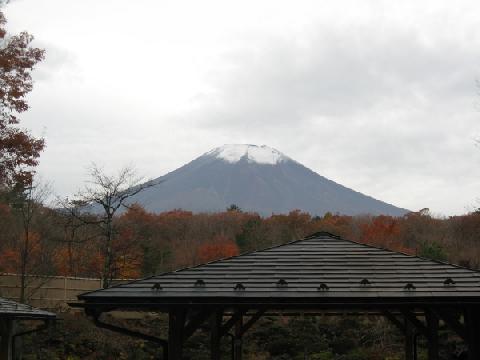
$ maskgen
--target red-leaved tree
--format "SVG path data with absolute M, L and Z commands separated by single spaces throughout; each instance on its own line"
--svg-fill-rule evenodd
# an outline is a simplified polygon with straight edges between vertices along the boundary
M 44 50 L 30 46 L 33 38 L 30 34 L 23 32 L 14 36 L 7 36 L 5 28 L 6 20 L 4 15 L 0 10 L 0 185 L 24 184 L 31 182 L 32 168 L 38 164 L 38 159 L 45 144 L 43 139 L 33 137 L 27 130 L 20 128 L 18 114 L 28 110 L 28 105 L 25 96 L 32 90 L 33 84 L 31 73 L 34 66 L 44 58 Z
M 233 256 L 238 255 L 239 251 L 238 247 L 235 242 L 222 235 L 218 235 L 210 242 L 201 245 L 198 250 L 198 257 L 201 263 L 206 262 L 214 260 Z

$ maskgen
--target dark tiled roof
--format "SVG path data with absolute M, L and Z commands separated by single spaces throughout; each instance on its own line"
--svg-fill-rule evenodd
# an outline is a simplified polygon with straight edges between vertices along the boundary
M 28 305 L 23 304 L 10 300 L 4 298 L 0 298 L 0 318 L 5 318 L 28 319 L 45 319 L 54 318 L 57 316 L 55 314 L 35 308 Z
M 275 247 L 151 277 L 106 289 L 84 294 L 78 297 L 83 300 L 97 302 L 108 302 L 107 299 L 123 299 L 127 301 L 133 299 L 167 303 L 173 299 L 201 299 L 214 298 L 218 301 L 241 299 L 283 299 L 287 301 L 298 299 L 321 302 L 327 299 L 381 299 L 406 298 L 415 299 L 426 298 L 443 299 L 464 298 L 480 300 L 480 272 L 444 263 L 424 259 L 362 244 L 343 239 L 327 233 L 319 233 L 307 238 Z

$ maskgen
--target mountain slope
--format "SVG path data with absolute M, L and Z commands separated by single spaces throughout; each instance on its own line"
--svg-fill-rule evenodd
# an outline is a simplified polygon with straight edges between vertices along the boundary
M 403 215 L 408 211 L 396 207 L 347 188 L 319 175 L 276 150 L 266 146 L 244 145 L 225 145 L 209 152 L 176 170 L 153 181 L 160 182 L 157 186 L 148 189 L 136 196 L 133 201 L 142 204 L 147 210 L 158 212 L 181 208 L 195 212 L 208 211 L 222 211 L 231 204 L 235 204 L 245 211 L 256 211 L 263 215 L 274 213 L 286 213 L 297 208 L 315 215 L 322 215 L 327 212 L 351 215 L 360 214 L 374 214 Z

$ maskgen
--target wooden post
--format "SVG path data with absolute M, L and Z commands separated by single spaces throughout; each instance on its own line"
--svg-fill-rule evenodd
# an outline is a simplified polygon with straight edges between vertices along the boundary
M 428 360 L 439 360 L 439 344 L 438 337 L 439 319 L 432 311 L 428 310 L 425 313 L 427 325 L 428 337 L 427 336 L 428 346 Z
M 221 356 L 220 349 L 221 335 L 220 330 L 223 315 L 223 311 L 216 310 L 212 315 L 210 320 L 211 324 L 211 360 L 220 360 Z
M 242 360 L 242 334 L 243 320 L 243 316 L 241 316 L 235 325 L 234 347 L 234 360 Z
M 168 349 L 168 360 L 180 360 L 182 356 L 182 343 L 183 331 L 185 319 L 185 311 L 180 308 L 174 308 L 169 310 L 169 326 Z
M 0 319 L 0 333 L 1 337 L 0 344 L 0 360 L 13 360 L 13 341 L 14 329 L 15 321 L 10 319 Z
M 480 309 L 477 307 L 471 307 L 466 309 L 465 316 L 465 320 L 467 331 L 468 355 L 468 360 L 476 360 L 480 359 Z
M 410 322 L 406 319 L 405 320 L 405 360 L 416 360 L 415 347 L 415 340 L 416 342 L 414 328 Z
M 56 329 L 56 321 L 53 319 L 50 319 L 46 320 L 48 335 L 48 337 L 49 341 L 53 341 L 55 337 Z

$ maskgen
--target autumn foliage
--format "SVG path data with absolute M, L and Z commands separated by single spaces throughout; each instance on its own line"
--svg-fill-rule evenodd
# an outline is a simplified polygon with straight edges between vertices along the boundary
M 17 183 L 26 183 L 31 182 L 32 168 L 37 165 L 40 154 L 44 147 L 44 140 L 33 137 L 28 131 L 19 127 L 19 114 L 29 109 L 25 96 L 34 88 L 31 73 L 34 66 L 44 58 L 44 51 L 30 46 L 33 38 L 30 34 L 23 32 L 18 35 L 7 37 L 5 29 L 6 19 L 0 10 L 0 134 L 0 185 L 13 185 Z
M 66 245 L 59 246 L 55 251 L 53 255 L 53 260 L 56 274 L 64 276 L 73 276 L 86 275 L 97 278 L 101 277 L 102 265 L 102 256 L 100 251 L 94 246 L 87 244 L 84 246 L 78 247 L 71 249 Z
M 25 243 L 25 234 L 20 235 L 21 240 L 13 246 L 6 246 L 0 254 L 0 270 L 4 272 L 13 273 L 20 273 L 22 248 Z M 28 235 L 29 258 L 34 259 L 34 261 L 29 262 L 26 270 L 30 274 L 39 260 L 40 261 L 42 257 L 42 244 L 39 233 L 31 232 Z
M 427 209 L 400 217 L 380 216 L 346 216 L 328 213 L 323 216 L 313 216 L 297 210 L 286 214 L 276 214 L 264 218 L 257 214 L 239 211 L 228 211 L 216 213 L 194 213 L 187 211 L 177 210 L 156 214 L 148 212 L 136 204 L 114 219 L 116 231 L 112 241 L 113 273 L 116 278 L 135 278 L 191 266 L 285 243 L 319 231 L 326 231 L 357 242 L 410 254 L 443 260 L 475 268 L 480 268 L 480 243 L 477 235 L 480 231 L 480 214 L 476 213 L 441 219 L 432 217 Z M 69 222 L 53 210 L 45 209 L 40 211 L 29 235 L 31 263 L 28 272 L 101 278 L 104 262 L 101 236 L 94 224 L 86 226 Z M 22 232 L 16 227 L 15 212 L 9 205 L 3 203 L 0 207 L 0 227 L 4 240 L 0 245 L 0 271 L 16 272 L 19 265 L 19 247 L 22 243 Z
M 238 247 L 235 242 L 221 235 L 218 235 L 210 242 L 200 245 L 198 251 L 199 257 L 199 261 L 203 263 L 218 259 L 225 258 L 233 256 L 238 255 L 239 251 Z

